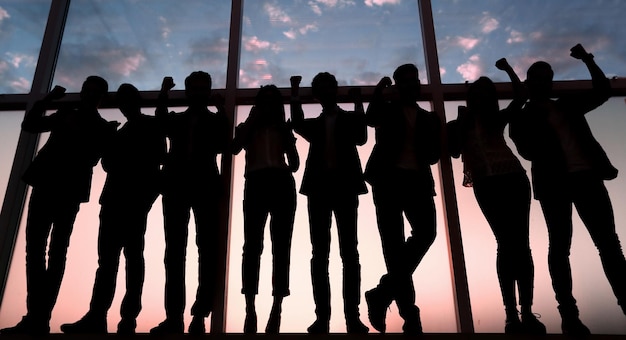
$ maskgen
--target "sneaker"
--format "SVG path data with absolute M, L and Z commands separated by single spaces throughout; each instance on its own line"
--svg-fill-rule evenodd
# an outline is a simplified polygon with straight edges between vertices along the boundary
M 150 330 L 150 334 L 184 334 L 184 324 L 182 319 L 176 320 L 166 319 L 157 326 Z
M 587 326 L 584 325 L 581 320 L 577 317 L 568 317 L 562 319 L 561 327 L 563 334 L 581 337 L 584 336 L 589 336 L 591 333 Z
M 350 334 L 365 334 L 369 332 L 369 328 L 362 323 L 360 319 L 357 317 L 355 318 L 350 318 L 346 320 L 346 325 L 347 333 Z
M 205 325 L 205 321 L 204 317 L 200 316 L 194 316 L 189 326 L 188 330 L 189 334 L 205 334 L 206 332 Z
M 329 332 L 329 320 L 326 320 L 316 319 L 316 321 L 306 329 L 309 334 L 328 334 Z
M 375 288 L 365 292 L 365 298 L 368 308 L 368 318 L 372 327 L 381 333 L 385 333 L 386 329 L 386 313 L 388 308 L 392 301 L 391 299 L 386 299 L 378 288 Z
M 536 335 L 543 335 L 547 334 L 545 325 L 539 321 L 540 315 L 532 313 L 523 313 L 521 319 L 521 326 L 523 333 L 527 334 Z
M 130 335 L 135 334 L 136 324 L 136 319 L 132 319 L 122 318 L 118 324 L 117 329 L 117 334 L 128 335 Z
M 50 328 L 48 323 L 43 321 L 39 322 L 28 316 L 24 316 L 21 321 L 16 324 L 15 326 L 6 328 L 0 330 L 0 334 L 5 335 L 19 335 L 23 334 L 32 335 L 45 335 L 50 333 Z
M 107 334 L 107 323 L 106 316 L 95 316 L 92 314 L 88 313 L 75 323 L 64 324 L 60 326 L 61 332 L 68 334 Z
M 405 322 L 403 326 L 403 334 L 412 336 L 417 335 L 422 335 L 423 331 L 421 321 L 420 312 L 419 307 L 415 306 L 411 313 L 405 317 Z
M 256 312 L 252 311 L 251 312 L 247 312 L 246 315 L 244 323 L 244 333 L 247 334 L 256 334 L 257 332 L 257 317 Z
M 279 332 L 281 321 L 281 316 L 280 312 L 276 312 L 272 311 L 270 314 L 267 325 L 266 326 L 265 333 L 268 334 L 278 334 Z

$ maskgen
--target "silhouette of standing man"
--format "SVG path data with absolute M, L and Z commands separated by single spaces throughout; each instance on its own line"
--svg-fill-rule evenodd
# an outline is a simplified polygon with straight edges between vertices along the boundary
M 281 93 L 275 85 L 268 85 L 260 88 L 255 99 L 255 104 L 245 122 L 237 126 L 233 143 L 233 153 L 237 154 L 244 148 L 246 157 L 245 174 L 245 184 L 243 205 L 244 213 L 244 240 L 242 268 L 242 291 L 246 300 L 246 316 L 244 326 L 244 333 L 257 333 L 257 319 L 255 307 L 255 297 L 258 292 L 260 259 L 262 254 L 264 233 L 267 218 L 271 213 L 270 232 L 272 244 L 272 281 L 274 301 L 265 333 L 279 333 L 281 318 L 282 299 L 290 294 L 289 283 L 291 245 L 296 207 L 296 196 L 295 183 L 292 173 L 298 170 L 300 163 L 292 130 L 285 121 L 285 111 Z
M 572 204 L 576 206 L 577 211 L 599 252 L 605 273 L 621 308 L 626 313 L 626 261 L 616 232 L 612 205 L 603 180 L 615 179 L 617 171 L 610 162 L 605 152 L 593 136 L 585 115 L 607 101 L 610 96 L 610 82 L 594 60 L 594 56 L 578 44 L 571 49 L 571 56 L 584 62 L 591 74 L 593 89 L 568 97 L 563 97 L 556 100 L 551 99 L 553 71 L 548 63 L 541 61 L 535 63 L 528 69 L 526 83 L 529 93 L 529 100 L 520 114 L 510 121 L 510 134 L 521 156 L 532 162 L 532 181 L 535 198 L 540 202 L 548 230 L 549 240 L 548 263 L 559 311 L 562 318 L 561 328 L 564 334 L 582 335 L 591 333 L 579 318 L 579 311 L 572 293 L 572 276 L 569 258 L 572 235 Z
M 401 317 L 405 320 L 403 327 L 404 334 L 413 335 L 422 333 L 422 329 L 419 310 L 415 303 L 415 292 L 412 278 L 412 274 L 435 239 L 436 233 L 436 222 L 434 200 L 434 182 L 430 167 L 439 160 L 441 148 L 440 141 L 440 122 L 436 114 L 424 110 L 416 104 L 420 91 L 420 85 L 417 67 L 412 64 L 404 64 L 396 69 L 393 75 L 396 86 L 394 96 L 391 100 L 386 100 L 383 91 L 392 85 L 391 78 L 383 77 L 376 86 L 373 98 L 366 113 L 367 124 L 375 128 L 376 143 L 366 166 L 365 177 L 372 187 L 373 198 L 376 208 L 377 220 L 387 271 L 377 287 L 365 293 L 369 319 L 373 327 L 383 334 L 386 329 L 385 319 L 388 306 L 395 300 Z M 405 240 L 403 212 L 411 226 L 411 236 Z
M 204 320 L 212 312 L 213 306 L 217 264 L 219 204 L 221 196 L 221 186 L 216 156 L 226 151 L 229 140 L 228 120 L 224 113 L 223 99 L 216 103 L 219 112 L 213 113 L 206 108 L 210 102 L 212 80 L 208 73 L 200 71 L 191 73 L 185 80 L 185 94 L 189 104 L 188 109 L 180 113 L 168 112 L 167 106 L 168 92 L 175 85 L 171 77 L 165 77 L 161 88 L 156 115 L 164 120 L 167 135 L 170 141 L 170 147 L 163 166 L 164 185 L 162 195 L 166 249 L 165 250 L 165 269 L 166 273 L 165 294 L 166 319 L 149 332 L 153 334 L 184 333 L 183 315 L 186 301 L 185 286 L 185 262 L 190 214 L 193 209 L 196 227 L 196 241 L 199 256 L 198 285 L 195 302 L 191 308 L 192 320 L 187 331 L 194 334 L 205 334 Z
M 163 161 L 166 150 L 165 135 L 156 118 L 141 113 L 141 97 L 138 90 L 132 84 L 122 84 L 118 89 L 116 97 L 120 110 L 128 120 L 118 131 L 105 150 L 102 159 L 102 166 L 108 175 L 100 198 L 101 210 L 98 242 L 99 266 L 97 270 L 89 310 L 78 322 L 61 325 L 62 332 L 72 334 L 107 333 L 107 313 L 111 306 L 114 296 L 120 256 L 120 251 L 124 251 L 126 262 L 126 292 L 121 305 L 121 320 L 118 325 L 117 334 L 135 334 L 136 319 L 141 309 L 141 298 L 145 271 L 144 252 L 144 239 L 148 214 L 160 191 L 160 166 Z
M 316 321 L 306 330 L 312 334 L 325 334 L 329 332 L 329 324 L 331 313 L 330 301 L 329 264 L 331 218 L 334 211 L 339 237 L 339 249 L 343 264 L 343 285 L 344 311 L 348 333 L 368 333 L 368 328 L 359 320 L 360 286 L 361 282 L 359 256 L 357 248 L 357 222 L 358 196 L 367 192 L 356 146 L 365 144 L 367 140 L 367 132 L 362 104 L 359 93 L 354 93 L 356 112 L 347 112 L 337 106 L 337 81 L 332 74 L 325 72 L 316 75 L 312 82 L 313 95 L 322 105 L 322 114 L 315 118 L 305 119 L 299 96 L 300 76 L 291 77 L 291 116 L 294 130 L 308 141 L 310 145 L 300 192 L 307 196 L 310 232 L 312 247 L 311 272 L 315 305 Z
M 89 201 L 93 168 L 101 158 L 104 147 L 117 128 L 118 122 L 108 122 L 102 118 L 97 110 L 101 101 L 108 91 L 108 84 L 102 77 L 90 76 L 84 81 L 80 94 L 80 102 L 77 108 L 62 108 L 51 115 L 45 116 L 46 107 L 54 100 L 62 98 L 66 90 L 58 85 L 42 100 L 36 102 L 32 108 L 26 115 L 21 127 L 25 132 L 36 133 L 50 132 L 50 136 L 22 177 L 32 187 L 27 218 L 26 233 L 27 314 L 16 326 L 1 330 L 0 334 L 49 334 L 49 320 L 59 292 L 66 264 L 66 256 L 73 227 L 80 203 Z M 46 250 L 48 246 L 48 260 L 46 264 Z

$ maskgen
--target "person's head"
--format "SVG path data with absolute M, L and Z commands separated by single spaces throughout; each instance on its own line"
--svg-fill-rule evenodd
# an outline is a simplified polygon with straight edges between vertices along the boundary
M 532 99 L 544 99 L 549 97 L 552 89 L 552 84 L 554 73 L 550 65 L 547 62 L 539 61 L 532 64 L 527 71 L 527 78 L 525 82 L 529 92 L 529 97 Z
M 88 107 L 97 108 L 100 104 L 105 95 L 108 93 L 108 85 L 107 81 L 103 78 L 98 76 L 94 75 L 87 77 L 85 81 L 83 82 L 80 94 L 80 99 L 83 104 Z
M 337 99 L 338 83 L 334 75 L 327 72 L 320 72 L 313 78 L 312 83 L 312 91 L 313 97 L 320 101 L 321 105 L 336 105 Z
M 285 112 L 281 93 L 275 85 L 265 85 L 260 88 L 255 98 L 255 106 L 261 113 L 264 120 L 275 122 L 285 122 Z
M 469 109 L 479 114 L 499 112 L 499 109 L 496 89 L 495 85 L 490 78 L 482 76 L 469 86 L 467 97 L 467 105 Z
M 208 73 L 201 71 L 195 71 L 190 74 L 185 80 L 185 94 L 190 103 L 190 106 L 207 106 L 209 103 L 211 93 L 212 81 L 211 77 Z
M 419 78 L 418 71 L 417 67 L 413 64 L 403 64 L 396 69 L 393 74 L 393 78 L 399 95 L 401 100 L 404 101 L 414 102 L 419 98 L 420 92 L 420 83 Z
M 126 118 L 140 113 L 142 98 L 139 91 L 136 87 L 131 84 L 123 83 L 119 87 L 116 93 L 115 98 L 117 102 L 118 106 L 120 110 Z

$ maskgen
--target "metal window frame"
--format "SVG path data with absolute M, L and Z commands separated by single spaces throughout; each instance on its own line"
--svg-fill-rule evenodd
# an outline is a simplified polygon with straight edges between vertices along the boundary
M 444 148 L 444 154 L 439 164 L 440 183 L 446 228 L 458 333 L 473 333 L 474 329 L 456 197 L 451 160 Z M 12 257 L 28 190 L 26 184 L 21 181 L 20 177 L 35 155 L 39 139 L 38 135 L 21 132 L 19 138 L 0 215 L 0 305 L 4 294 Z M 31 90 L 28 94 L 0 95 L 0 115 L 4 111 L 28 110 L 37 99 L 50 90 L 71 0 L 52 0 L 49 14 Z M 435 33 L 432 11 L 431 0 L 417 0 L 425 58 L 425 65 L 429 82 L 421 88 L 423 99 L 430 102 L 445 124 L 445 101 L 465 100 L 467 84 L 443 84 L 440 77 Z M 232 202 L 231 196 L 233 187 L 232 168 L 233 156 L 222 157 L 221 167 L 223 183 L 226 195 L 220 217 L 220 248 L 218 282 L 214 309 L 211 320 L 211 333 L 224 333 L 226 326 L 227 294 L 229 262 L 230 221 Z M 244 0 L 231 0 L 231 16 L 226 88 L 213 90 L 224 96 L 227 113 L 233 133 L 237 106 L 252 104 L 257 89 L 238 89 L 238 80 Z M 591 87 L 591 81 L 556 81 L 554 85 L 554 93 L 559 96 L 575 93 Z M 626 78 L 611 79 L 614 96 L 626 96 Z M 498 83 L 496 85 L 500 99 L 511 99 L 513 94 L 510 83 Z M 158 93 L 154 91 L 141 91 L 147 106 L 155 106 Z M 171 98 L 175 105 L 185 105 L 184 91 L 172 91 Z M 375 86 L 363 86 L 362 90 L 364 101 L 370 101 Z M 302 88 L 302 103 L 313 103 L 310 88 Z M 339 87 L 339 101 L 349 102 L 348 87 Z M 69 93 L 62 102 L 74 102 L 79 100 L 77 93 Z M 101 108 L 112 108 L 115 104 L 105 101 Z M 287 99 L 290 89 L 282 87 L 281 91 Z

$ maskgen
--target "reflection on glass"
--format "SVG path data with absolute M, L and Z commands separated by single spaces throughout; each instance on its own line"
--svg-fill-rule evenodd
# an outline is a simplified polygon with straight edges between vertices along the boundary
M 375 85 L 382 76 L 389 75 L 398 66 L 405 63 L 417 63 L 425 83 L 424 59 L 417 1 L 317 1 L 245 1 L 244 6 L 244 15 L 240 67 L 239 87 L 252 88 L 271 83 L 281 87 L 289 87 L 289 76 L 296 74 L 303 75 L 303 86 L 309 86 L 306 81 L 322 70 L 335 74 L 340 85 Z
M 435 198 L 437 213 L 437 239 L 414 274 L 416 293 L 416 304 L 420 307 L 424 332 L 450 333 L 457 332 L 447 245 L 440 195 Z M 311 248 L 306 197 L 298 193 L 298 198 L 292 245 L 290 281 L 291 295 L 284 299 L 281 332 L 290 333 L 306 333 L 306 329 L 315 319 L 310 270 Z M 244 152 L 234 157 L 231 228 L 228 291 L 227 325 L 226 332 L 242 333 L 245 314 L 245 301 L 241 289 L 241 270 L 243 239 L 243 193 L 245 156 Z M 375 332 L 367 319 L 367 307 L 363 296 L 364 292 L 376 286 L 380 277 L 386 272 L 371 193 L 371 187 L 367 186 L 370 193 L 359 196 L 358 225 L 358 238 L 362 277 L 360 310 L 362 321 L 370 328 L 370 332 Z M 342 289 L 342 266 L 337 243 L 336 227 L 333 222 L 330 260 L 331 304 L 332 311 L 330 332 L 346 332 L 343 314 Z M 268 227 L 266 225 L 265 246 L 261 261 L 259 293 L 256 299 L 259 330 L 263 331 L 272 305 L 271 264 L 271 246 Z M 298 151 L 302 165 L 294 175 L 297 191 L 301 183 L 309 144 L 296 134 Z M 399 316 L 397 307 L 393 304 L 387 315 L 387 333 L 402 333 L 403 320 Z M 374 144 L 374 129 L 368 129 L 368 142 L 358 149 L 363 168 L 368 159 Z M 322 107 L 312 104 L 303 106 L 306 118 L 318 116 Z M 236 123 L 244 122 L 250 111 L 250 106 L 239 106 Z M 353 110 L 353 104 L 339 104 L 345 110 Z M 439 181 L 436 166 L 433 170 L 435 181 Z M 423 108 L 430 109 L 429 103 L 419 103 Z M 407 236 L 410 229 L 406 223 Z
M 626 75 L 626 64 L 623 57 L 626 53 L 623 41 L 626 29 L 622 23 L 626 11 L 626 7 L 609 1 L 590 1 L 586 0 L 554 1 L 531 0 L 522 2 L 483 0 L 474 1 L 440 0 L 433 0 L 432 4 L 441 75 L 443 83 L 456 83 L 475 80 L 482 75 L 488 76 L 495 81 L 507 81 L 506 76 L 500 73 L 493 65 L 500 57 L 506 57 L 523 80 L 529 65 L 538 60 L 545 60 L 554 66 L 556 80 L 589 79 L 587 70 L 569 56 L 569 49 L 579 42 L 596 55 L 596 59 L 609 76 Z
M 230 1 L 207 1 L 195 0 L 182 2 L 161 0 L 155 1 L 136 1 L 132 0 L 110 1 L 74 0 L 71 4 L 54 79 L 55 84 L 63 85 L 71 92 L 78 92 L 83 80 L 93 73 L 108 79 L 110 89 L 114 89 L 122 83 L 127 82 L 133 83 L 140 90 L 158 90 L 163 76 L 172 76 L 177 84 L 177 89 L 182 89 L 184 78 L 193 71 L 202 70 L 210 73 L 213 78 L 213 88 L 225 88 L 225 79 L 228 44 L 230 9 Z
M 469 285 L 475 331 L 479 333 L 502 333 L 504 328 L 504 309 L 496 272 L 496 242 L 492 232 L 477 203 L 471 188 L 462 187 L 463 165 L 460 159 L 454 159 L 453 164 L 454 176 Z M 597 250 L 574 209 L 574 232 L 570 259 L 572 267 L 574 292 L 580 311 L 580 318 L 590 329 L 593 334 L 626 334 L 624 315 L 617 303 L 602 269 Z M 533 199 L 531 203 L 530 224 L 530 241 L 535 268 L 535 293 L 533 310 L 541 315 L 540 321 L 546 325 L 548 333 L 561 333 L 561 320 L 552 288 L 547 264 L 548 242 L 547 230 L 539 202 Z M 593 133 L 605 150 L 614 165 L 619 169 L 626 169 L 626 156 L 623 151 L 623 132 L 626 127 L 624 98 L 613 98 L 596 110 L 586 115 Z M 618 207 L 623 206 L 626 201 L 626 178 L 619 176 L 614 180 L 605 182 L 615 210 L 617 232 L 623 244 L 626 239 L 626 212 Z M 465 105 L 465 102 L 447 102 L 445 107 L 449 121 L 455 119 L 458 105 Z M 508 127 L 505 131 L 506 142 L 517 155 L 515 145 L 508 137 Z M 518 157 L 530 177 L 530 162 Z M 501 101 L 499 107 L 504 107 L 509 103 Z
M 0 148 L 0 190 L 1 198 L 4 198 L 6 188 L 13 161 L 18 140 L 21 129 L 21 123 L 23 116 L 23 112 L 0 112 L 0 136 L 2 136 L 2 144 Z
M 50 6 L 51 1 L 41 0 L 6 0 L 0 3 L 0 80 L 0 93 L 26 93 L 30 91 L 39 53 Z

